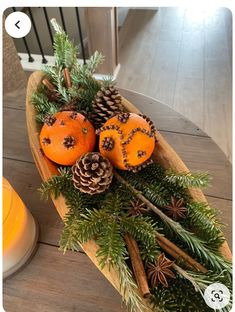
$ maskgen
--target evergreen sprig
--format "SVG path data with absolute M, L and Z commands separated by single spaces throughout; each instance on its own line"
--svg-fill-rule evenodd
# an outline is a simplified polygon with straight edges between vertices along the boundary
M 146 217 L 138 216 L 133 216 L 129 217 L 123 217 L 121 223 L 122 231 L 131 234 L 138 243 L 142 260 L 146 262 L 153 262 L 157 257 L 160 253 L 160 249 L 156 241 L 156 232 L 158 229 L 157 225 L 150 217 L 144 216 Z
M 168 232 L 170 232 L 173 240 L 175 235 L 184 243 L 184 245 L 190 254 L 198 259 L 207 267 L 212 270 L 220 272 L 226 269 L 231 273 L 232 271 L 231 263 L 222 257 L 219 251 L 210 246 L 207 242 L 197 237 L 194 233 L 190 232 L 185 229 L 178 223 L 170 219 L 170 220 L 165 218 L 165 220 L 162 220 L 168 228 Z
M 210 178 L 209 177 L 208 173 L 193 173 L 187 172 L 175 173 L 172 169 L 167 172 L 167 173 L 164 179 L 169 183 L 185 188 L 204 188 L 208 187 Z
M 150 217 L 136 216 L 131 216 L 129 217 L 125 216 L 124 218 L 123 216 L 121 223 L 123 232 L 127 232 L 132 235 L 135 239 L 139 241 L 143 241 L 148 245 L 154 245 L 156 241 L 155 235 L 156 235 L 157 226 L 154 222 Z
M 99 249 L 97 253 L 98 260 L 99 259 L 101 259 L 99 263 L 101 268 L 102 269 L 106 264 L 109 268 L 111 264 L 112 265 L 116 265 L 118 261 L 124 261 L 124 260 L 127 255 L 127 251 L 125 246 L 125 242 L 123 238 L 122 233 L 120 226 L 120 224 L 113 218 L 113 219 L 108 221 L 106 225 L 107 226 L 103 226 L 102 233 L 102 235 L 99 235 L 97 241 L 98 246 L 99 244 Z
M 95 209 L 91 211 L 90 210 L 80 215 L 80 219 L 78 222 L 77 240 L 81 243 L 85 243 L 90 240 L 94 238 L 99 234 L 101 233 L 103 228 L 109 223 L 110 219 L 108 215 L 103 211 Z
M 95 73 L 96 70 L 99 65 L 103 63 L 105 59 L 103 55 L 99 52 L 97 51 L 96 50 L 86 63 L 86 64 L 83 65 L 83 70 L 87 72 L 88 74 L 92 74 Z
M 192 284 L 188 281 L 184 279 L 178 274 L 177 274 L 176 278 L 172 280 L 168 288 L 164 288 L 161 284 L 159 287 L 152 290 L 153 295 L 151 299 L 152 304 L 161 311 L 166 312 L 206 312 L 210 312 L 211 310 L 205 303 L 200 293 L 201 292 L 196 292 Z
M 60 237 L 59 246 L 60 244 L 60 250 L 64 252 L 64 255 L 67 250 L 78 251 L 79 249 L 79 243 L 77 239 L 77 233 L 79 230 L 78 226 L 78 222 L 80 218 L 80 216 L 78 212 L 70 211 L 71 212 L 67 213 L 64 219 L 64 228 L 62 233 Z
M 138 288 L 133 278 L 132 272 L 130 270 L 126 263 L 122 261 L 116 263 L 116 268 L 118 272 L 120 285 L 120 291 L 122 294 L 122 300 L 126 303 L 127 309 L 130 312 L 145 311 L 146 309 L 146 304 L 143 300 L 139 293 Z M 159 311 L 158 309 L 155 311 Z
M 78 96 L 80 100 L 79 100 L 81 108 L 82 109 L 88 111 L 92 111 L 92 102 L 96 94 L 100 89 L 101 88 L 101 84 L 93 77 L 93 73 L 101 60 L 102 60 L 101 56 L 99 54 L 95 53 L 96 57 L 91 56 L 92 61 L 87 64 L 83 64 L 76 63 L 72 70 L 71 71 L 71 77 L 73 88 L 74 89 L 68 90 L 74 95 Z M 75 89 L 77 89 L 77 93 L 74 93 Z
M 76 103 L 76 111 L 85 111 L 89 112 L 92 111 L 92 102 L 96 93 L 100 90 L 101 85 L 93 76 L 94 73 L 98 65 L 104 61 L 102 54 L 97 51 L 87 60 L 85 64 L 81 64 L 77 58 L 78 53 L 78 49 L 69 38 L 65 32 L 55 19 L 51 19 L 51 23 L 55 31 L 54 40 L 54 44 L 55 66 L 44 66 L 43 70 L 47 78 L 54 86 L 56 91 L 59 95 L 55 103 L 48 100 L 45 90 L 42 92 L 36 91 L 32 98 L 32 103 L 35 107 L 37 112 L 37 121 L 42 123 L 46 114 L 55 114 L 63 104 L 72 102 Z M 65 85 L 64 72 L 64 68 L 68 69 L 70 73 L 72 84 L 72 88 L 67 88 Z
M 55 34 L 53 40 L 54 38 L 54 47 L 55 63 L 56 67 L 68 68 L 70 71 L 74 65 L 77 61 L 78 49 L 72 42 L 68 37 L 68 36 L 62 28 L 56 21 L 57 20 L 53 19 L 52 18 L 51 23 L 56 33 Z
M 204 292 L 206 288 L 210 285 L 214 283 L 221 283 L 227 286 L 232 294 L 231 285 L 231 276 L 226 271 L 222 271 L 220 274 L 216 274 L 210 271 L 206 273 L 200 273 L 189 271 L 185 271 L 179 268 L 180 270 L 176 272 L 176 278 L 170 282 L 169 288 L 165 288 L 160 284 L 158 288 L 154 288 L 152 291 L 153 296 L 151 302 L 156 306 L 162 311 L 193 312 L 200 312 L 202 311 L 209 312 L 212 310 L 204 303 Z M 231 301 L 226 307 L 220 310 L 222 312 L 229 312 L 231 309 Z
M 188 209 L 187 213 L 187 217 L 182 224 L 188 228 L 193 228 L 198 237 L 207 242 L 210 247 L 216 250 L 220 247 L 225 240 L 225 238 L 221 230 L 221 223 L 216 219 L 217 211 L 209 207 L 207 203 L 194 202 L 190 202 L 186 204 L 187 209 Z
M 64 191 L 72 188 L 72 182 L 71 178 L 72 178 L 71 168 L 67 167 L 64 168 L 60 167 L 62 168 L 58 168 L 58 175 L 55 175 L 45 182 L 44 181 L 39 189 L 42 198 L 46 200 L 52 195 L 54 198 L 58 198 L 59 195 L 63 194 Z
M 133 186 L 133 187 L 142 192 L 145 197 L 156 205 L 161 207 L 166 205 L 168 202 L 166 198 L 167 194 L 167 192 L 161 184 L 148 184 L 145 179 L 141 174 L 136 174 L 129 172 L 123 172 L 119 171 L 119 174 Z
M 36 119 L 37 122 L 42 123 L 44 122 L 44 119 L 47 114 L 51 114 L 52 115 L 56 113 L 59 110 L 58 105 L 58 104 L 54 102 L 50 102 L 47 97 L 44 91 L 38 91 L 33 93 L 31 99 L 31 103 L 34 105 L 37 112 Z
M 63 103 L 71 101 L 71 95 L 69 92 L 69 88 L 68 90 L 65 86 L 63 70 L 63 66 L 62 65 L 58 66 L 49 66 L 45 65 L 43 69 L 44 73 L 48 76 L 47 77 L 52 83 L 56 89 L 57 93 L 61 96 L 60 97 L 58 100 L 58 101 L 60 104 L 61 102 L 60 107 Z
M 97 255 L 99 256 L 101 268 L 106 264 L 113 265 L 119 260 L 124 260 L 124 256 L 127 256 L 123 236 L 125 233 L 129 233 L 139 242 L 146 246 L 148 250 L 153 252 L 153 254 L 149 254 L 149 258 L 156 258 L 156 240 L 155 236 L 156 232 L 156 224 L 147 217 L 136 216 L 128 217 L 126 213 L 124 213 L 124 206 L 128 205 L 125 198 L 120 196 L 121 195 L 116 193 L 114 194 L 108 194 L 101 205 L 99 210 L 94 209 L 94 210 L 81 215 L 82 218 L 79 222 L 79 230 L 77 234 L 77 238 L 82 244 L 92 238 L 97 237 L 97 242 L 100 248 Z

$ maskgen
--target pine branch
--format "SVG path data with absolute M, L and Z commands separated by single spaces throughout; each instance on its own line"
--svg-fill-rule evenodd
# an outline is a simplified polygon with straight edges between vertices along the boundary
M 146 181 L 151 184 L 155 184 L 161 182 L 165 176 L 165 170 L 162 165 L 158 164 L 160 163 L 153 162 L 153 163 L 146 167 L 141 170 L 141 175 L 145 181 Z
M 217 218 L 221 213 L 216 209 L 209 206 L 208 203 L 202 202 L 197 202 L 191 201 L 187 203 L 187 208 L 193 210 L 195 210 L 201 214 L 206 218 L 212 222 L 214 226 L 220 228 L 220 229 L 224 226 Z
M 116 268 L 118 272 L 120 284 L 120 291 L 122 294 L 123 299 L 125 302 L 127 306 L 127 310 L 130 312 L 145 311 L 146 309 L 146 302 L 144 302 L 140 295 L 138 291 L 138 288 L 134 280 L 133 281 L 132 273 L 124 261 L 118 261 L 120 262 L 116 263 Z M 156 307 L 156 312 L 159 311 Z
M 79 101 L 80 109 L 83 110 L 92 111 L 92 102 L 96 94 L 100 89 L 101 86 L 99 82 L 93 78 L 92 74 L 91 72 L 87 70 L 86 65 L 82 65 L 78 64 L 71 70 L 71 77 L 73 88 L 77 88 L 77 96 L 78 96 L 80 100 Z M 74 93 L 74 89 L 70 90 Z
M 57 34 L 65 34 L 64 30 L 63 29 L 57 22 L 55 18 L 52 18 L 54 19 L 50 19 L 52 20 L 50 21 L 54 29 Z
M 99 244 L 99 249 L 97 253 L 97 257 L 99 258 L 99 263 L 102 270 L 106 264 L 109 267 L 115 265 L 116 263 L 120 261 L 124 261 L 124 259 L 127 254 L 126 248 L 125 247 L 125 243 L 121 234 L 120 224 L 114 219 L 107 221 L 107 223 L 105 227 L 103 223 L 102 234 L 103 235 L 99 235 L 97 240 L 98 246 Z
M 102 210 L 93 209 L 95 210 L 90 210 L 83 212 L 85 213 L 80 214 L 80 218 L 78 222 L 77 241 L 81 242 L 79 243 L 84 243 L 92 239 L 93 239 L 102 232 L 104 227 L 107 226 L 108 222 L 110 222 L 110 218 L 108 214 Z
M 191 228 L 193 228 L 199 238 L 208 242 L 209 245 L 216 250 L 222 245 L 226 238 L 222 235 L 220 224 L 217 220 L 215 216 L 215 211 L 209 208 L 206 203 L 200 203 L 193 202 L 186 204 L 187 210 L 188 208 L 187 217 L 184 223 L 183 221 L 184 226 Z
M 228 288 L 231 294 L 232 292 L 232 276 L 225 271 L 223 271 L 219 274 L 215 274 L 211 272 L 207 272 L 206 274 L 197 273 L 183 270 L 178 266 L 174 264 L 173 266 L 174 268 L 180 275 L 191 283 L 195 290 L 195 291 L 200 293 L 203 299 L 204 299 L 204 292 L 208 286 L 214 283 L 221 283 L 228 287 Z M 219 311 L 223 312 L 227 312 L 231 311 L 232 306 L 232 302 L 230 300 L 230 303 L 224 308 Z
M 56 86 L 58 79 L 58 74 L 59 68 L 57 66 L 53 66 L 45 65 L 43 67 L 43 71 L 46 75 L 51 83 L 56 87 Z
M 45 92 L 35 92 L 32 94 L 31 101 L 31 102 L 35 107 L 37 113 L 36 118 L 37 122 L 42 123 L 44 122 L 45 115 L 50 114 L 55 114 L 58 110 L 58 104 L 53 102 L 49 102 Z
M 122 232 L 126 232 L 128 233 L 135 239 L 139 242 L 142 242 L 142 244 L 145 244 L 146 248 L 156 247 L 156 232 L 157 228 L 155 223 L 148 217 L 136 216 L 132 216 L 130 217 L 122 217 L 120 222 L 121 226 Z
M 41 188 L 38 189 L 41 194 L 42 198 L 47 200 L 50 195 L 54 196 L 56 199 L 59 195 L 63 195 L 65 198 L 65 202 L 71 213 L 76 215 L 77 212 L 83 212 L 87 209 L 93 210 L 93 209 L 100 201 L 100 195 L 94 196 L 91 200 L 91 196 L 80 192 L 74 188 L 72 180 L 72 173 L 70 167 L 58 168 L 58 175 L 53 176 L 48 180 L 42 183 Z
M 56 21 L 55 19 L 52 19 L 52 24 L 56 32 L 54 38 L 54 52 L 56 61 L 54 66 L 44 66 L 44 70 L 50 82 L 55 86 L 56 90 L 60 95 L 58 102 L 61 104 L 58 104 L 59 107 L 65 103 L 69 102 L 75 98 L 78 99 L 77 104 L 77 110 L 90 112 L 92 109 L 92 102 L 101 85 L 92 76 L 98 65 L 104 61 L 104 57 L 97 50 L 84 65 L 80 65 L 77 59 L 78 50 L 76 46 L 69 40 L 68 36 Z M 72 86 L 71 88 L 66 88 L 64 78 L 64 67 L 70 72 L 70 75 Z M 50 108 L 48 105 L 45 105 L 45 111 L 49 112 Z M 39 115 L 40 122 L 44 116 Z M 51 109 L 53 111 L 53 105 Z
M 79 244 L 93 238 L 100 232 L 101 224 L 104 219 L 98 219 L 94 217 L 96 210 L 93 211 L 93 219 L 88 221 L 89 217 L 89 213 L 91 213 L 95 205 L 95 199 L 91 200 L 89 195 L 81 193 L 72 186 L 71 180 L 66 177 L 67 173 L 64 173 L 63 177 L 55 176 L 47 182 L 44 182 L 40 190 L 42 194 L 45 198 L 48 198 L 49 194 L 53 194 L 55 198 L 62 194 L 65 198 L 65 202 L 69 210 L 64 219 L 64 228 L 60 240 L 60 249 L 65 253 L 68 249 L 74 250 L 78 250 Z M 98 197 L 97 199 L 98 203 L 99 201 Z
M 147 198 L 151 201 L 158 206 L 163 206 L 167 205 L 168 202 L 167 197 L 167 192 L 161 184 L 153 184 L 147 183 L 147 182 L 142 175 L 129 172 L 119 172 L 124 178 L 129 183 L 135 188 L 141 191 L 144 195 Z
M 159 308 L 160 311 L 167 312 L 210 312 L 211 310 L 206 304 L 204 300 L 199 292 L 195 292 L 194 287 L 189 281 L 177 274 L 176 278 L 171 280 L 168 288 L 165 288 L 161 285 L 157 286 L 159 287 L 152 290 L 153 297 L 152 295 L 151 301 L 154 306 Z
M 209 181 L 210 179 L 208 173 L 192 173 L 188 172 L 176 173 L 172 170 L 169 170 L 166 175 L 164 179 L 169 183 L 185 188 L 204 188 L 208 187 Z
M 121 226 L 122 232 L 130 234 L 138 243 L 140 247 L 140 251 L 141 257 L 143 261 L 152 261 L 156 258 L 159 253 L 159 247 L 156 243 L 156 236 L 157 226 L 150 217 L 134 216 L 123 216 L 120 222 Z
M 70 70 L 75 65 L 77 61 L 78 49 L 69 39 L 68 36 L 61 27 L 56 21 L 57 20 L 53 19 L 52 18 L 51 23 L 56 33 L 54 36 L 54 52 L 56 60 L 56 67 L 68 68 Z
M 106 88 L 110 86 L 114 86 L 116 83 L 116 82 L 113 78 L 113 76 L 109 75 L 111 76 L 105 77 L 102 81 L 102 86 Z
M 101 53 L 100 53 L 96 51 L 90 58 L 91 59 L 87 60 L 86 64 L 80 64 L 77 62 L 74 66 L 71 71 L 71 76 L 73 83 L 77 85 L 83 83 L 88 77 L 94 79 L 92 76 L 98 66 L 99 65 L 103 63 L 104 59 L 104 58 Z
M 81 220 L 79 220 L 79 230 L 77 234 L 77 238 L 81 244 L 95 237 L 100 248 L 97 255 L 100 259 L 100 266 L 102 267 L 106 264 L 113 265 L 121 257 L 123 260 L 126 255 L 125 245 L 123 239 L 123 235 L 127 232 L 131 234 L 139 240 L 145 247 L 150 252 L 148 256 L 150 258 L 155 257 L 156 245 L 155 235 L 156 229 L 155 225 L 149 218 L 141 217 L 127 217 L 124 211 L 129 204 L 130 196 L 123 197 L 127 195 L 121 193 L 119 188 L 119 193 L 108 193 L 101 203 L 101 207 L 99 210 L 87 211 L 86 214 L 81 214 Z
M 206 288 L 210 285 L 214 283 L 219 282 L 227 286 L 231 293 L 232 291 L 232 283 L 231 285 L 232 279 L 232 275 L 231 275 L 225 270 L 223 271 L 219 274 L 209 271 L 205 274 L 189 271 L 186 272 L 186 273 L 179 269 L 179 266 L 177 269 L 180 274 L 184 277 L 185 273 L 187 275 L 186 279 L 195 281 L 191 284 L 195 283 L 195 287 L 201 291 L 204 292 Z
M 152 300 L 154 304 L 164 311 L 179 311 L 186 312 L 190 311 L 192 312 L 211 311 L 204 301 L 204 292 L 207 287 L 215 282 L 219 282 L 227 286 L 231 293 L 231 276 L 225 271 L 219 274 L 215 274 L 211 272 L 203 273 L 197 273 L 189 271 L 184 270 L 176 264 L 173 264 L 173 267 L 177 274 L 175 280 L 171 280 L 170 284 L 168 289 L 164 289 L 161 285 L 157 288 L 153 289 L 153 296 Z M 220 311 L 226 312 L 231 310 L 231 303 Z
M 59 175 L 56 175 L 47 181 L 42 183 L 41 187 L 39 189 L 40 194 L 41 192 L 41 197 L 45 199 L 46 200 L 48 200 L 49 196 L 52 195 L 56 198 L 63 193 L 63 191 L 67 189 L 71 189 L 72 185 L 71 176 L 72 178 L 71 169 L 72 168 L 59 168 L 58 171 Z
M 64 79 L 64 75 L 62 67 L 59 67 L 58 70 L 56 77 L 56 83 L 57 89 L 60 94 L 62 98 L 65 102 L 69 102 L 71 99 L 71 97 L 69 93 L 67 88 L 63 85 L 65 85 Z
M 129 210 L 130 206 L 130 202 L 132 198 L 131 194 L 119 186 L 115 188 L 112 184 L 111 187 L 109 191 L 104 198 L 101 205 L 102 209 L 104 209 L 107 213 L 112 214 L 116 214 L 120 216 L 122 216 L 124 211 Z M 126 212 L 125 211 L 124 216 L 126 216 Z
M 105 58 L 104 57 L 100 52 L 96 51 L 94 53 L 86 63 L 86 64 L 82 66 L 84 66 L 86 71 L 87 71 L 91 74 L 93 74 L 98 66 L 99 65 L 103 63 Z
M 77 251 L 79 250 L 79 246 L 77 238 L 77 233 L 79 230 L 79 226 L 78 224 L 79 218 L 78 214 L 74 213 L 74 211 L 70 211 L 65 217 L 64 222 L 64 226 L 63 231 L 61 235 L 59 243 L 60 247 L 59 249 L 64 252 L 64 255 L 67 250 Z
M 183 188 L 178 185 L 175 185 L 168 183 L 165 180 L 166 175 L 166 171 L 161 165 L 157 163 L 153 163 L 142 170 L 140 173 L 134 174 L 130 172 L 122 174 L 128 182 L 129 181 L 136 188 L 140 190 L 149 200 L 159 207 L 163 207 L 167 205 L 173 196 L 177 198 L 183 198 L 186 202 L 190 199 L 186 189 Z
M 43 69 L 48 78 L 53 84 L 55 86 L 56 90 L 60 95 L 61 96 L 59 100 L 62 102 L 60 106 L 65 102 L 69 102 L 71 100 L 71 96 L 68 89 L 65 86 L 64 75 L 62 66 L 44 66 Z

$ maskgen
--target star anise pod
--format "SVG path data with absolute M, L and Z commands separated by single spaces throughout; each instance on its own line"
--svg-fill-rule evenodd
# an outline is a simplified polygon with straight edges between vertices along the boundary
M 158 287 L 159 283 L 161 283 L 164 287 L 168 287 L 168 283 L 167 278 L 174 278 L 175 276 L 171 269 L 173 265 L 174 262 L 166 258 L 164 253 L 161 253 L 161 254 L 155 262 L 154 264 L 149 263 L 147 266 L 147 276 L 150 281 L 152 287 Z
M 184 218 L 186 217 L 187 209 L 188 208 L 184 207 L 184 201 L 182 198 L 177 200 L 175 197 L 171 197 L 171 204 L 167 205 L 164 207 L 166 210 L 166 214 L 174 220 L 176 221 L 182 218 Z
M 136 200 L 131 201 L 131 206 L 132 206 L 130 210 L 128 211 L 128 215 L 131 216 L 135 215 L 139 216 L 143 215 L 143 214 L 148 212 L 150 209 L 147 207 L 146 207 L 145 203 L 138 199 Z

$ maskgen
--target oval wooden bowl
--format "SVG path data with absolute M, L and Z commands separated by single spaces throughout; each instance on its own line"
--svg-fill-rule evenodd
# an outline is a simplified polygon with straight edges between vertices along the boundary
M 31 149 L 34 160 L 43 181 L 46 181 L 54 175 L 58 174 L 57 166 L 43 155 L 40 148 L 39 137 L 40 129 L 35 120 L 35 115 L 36 113 L 34 107 L 31 103 L 31 99 L 32 93 L 36 91 L 44 75 L 42 71 L 35 71 L 30 77 L 28 82 L 26 104 L 26 111 L 28 135 Z M 154 154 L 154 159 L 166 168 L 172 167 L 178 172 L 184 172 L 189 171 L 185 164 L 173 149 L 166 141 L 158 131 L 156 131 L 157 140 L 158 140 Z M 98 245 L 92 240 L 80 246 L 99 270 L 100 270 L 96 253 L 98 249 Z M 120 290 L 119 280 L 115 268 L 109 269 L 105 267 L 101 271 L 102 273 L 122 296 L 124 294 Z M 61 218 L 63 219 L 68 210 L 63 196 L 56 199 L 52 198 L 54 204 Z M 196 201 L 202 201 L 206 202 L 206 199 L 202 191 L 197 189 L 190 189 L 189 191 L 192 198 Z M 230 260 L 232 259 L 231 252 L 226 241 L 222 246 L 221 251 L 224 257 Z M 128 111 L 136 113 L 140 113 L 140 111 L 131 103 L 124 98 L 122 102 Z M 146 301 L 146 311 L 153 311 L 148 307 Z

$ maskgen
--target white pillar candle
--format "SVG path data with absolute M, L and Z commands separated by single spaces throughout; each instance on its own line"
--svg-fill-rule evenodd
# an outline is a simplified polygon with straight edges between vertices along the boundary
M 19 196 L 14 190 L 11 186 L 9 182 L 3 177 L 3 245 L 3 274 L 4 278 L 7 277 L 18 270 L 21 266 L 25 264 L 32 254 L 36 246 L 38 233 L 36 224 L 34 219 L 31 214 L 27 209 Z

